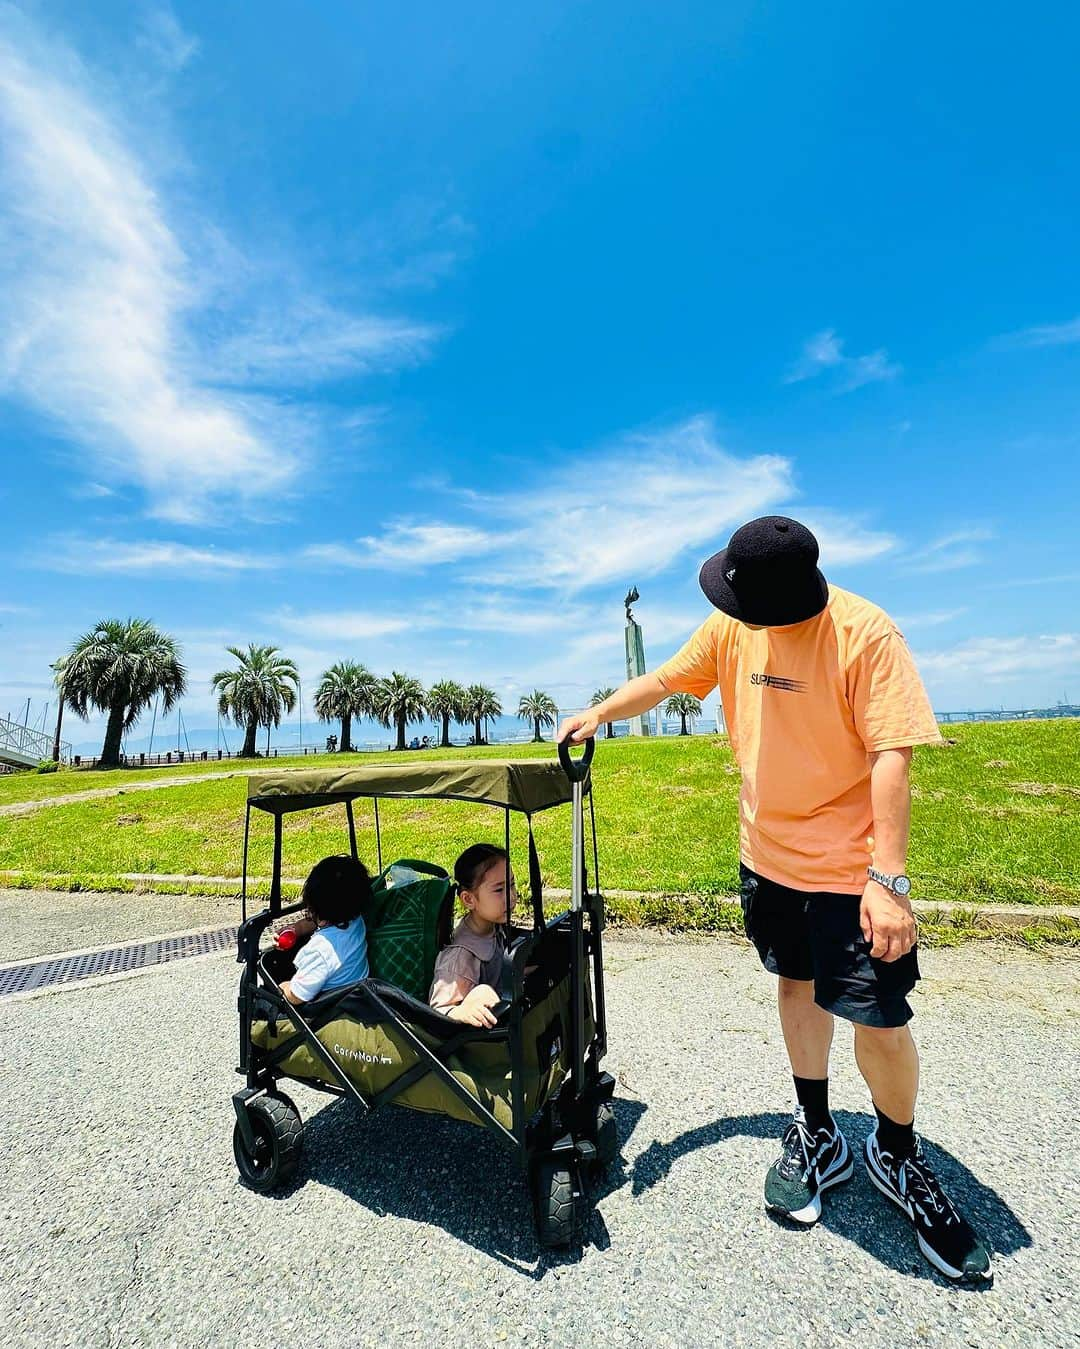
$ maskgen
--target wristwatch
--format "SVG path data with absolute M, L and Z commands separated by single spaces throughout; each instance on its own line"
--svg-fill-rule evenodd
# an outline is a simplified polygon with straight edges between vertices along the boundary
M 904 874 L 893 875 L 876 870 L 873 866 L 868 866 L 867 871 L 869 878 L 885 888 L 898 897 L 907 897 L 910 893 L 912 887 L 910 878 Z

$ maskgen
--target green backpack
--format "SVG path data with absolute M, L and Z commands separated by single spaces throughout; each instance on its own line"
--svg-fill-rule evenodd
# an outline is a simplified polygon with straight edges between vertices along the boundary
M 437 951 L 450 940 L 453 911 L 453 886 L 446 871 L 432 864 L 411 859 L 392 862 L 374 882 L 371 899 L 364 913 L 371 975 L 393 984 L 422 1002 L 427 1002 Z

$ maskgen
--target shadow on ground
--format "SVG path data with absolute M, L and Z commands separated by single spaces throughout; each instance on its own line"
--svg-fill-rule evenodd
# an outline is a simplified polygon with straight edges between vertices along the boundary
M 391 1215 L 440 1228 L 527 1277 L 540 1280 L 549 1271 L 581 1260 L 581 1251 L 547 1251 L 536 1240 L 527 1181 L 508 1153 L 480 1128 L 434 1115 L 394 1107 L 365 1120 L 346 1102 L 334 1102 L 306 1121 L 303 1160 L 295 1181 L 280 1197 L 311 1181 L 335 1188 L 377 1216 Z M 854 1181 L 829 1193 L 820 1225 L 859 1246 L 881 1264 L 900 1273 L 948 1284 L 920 1257 L 908 1220 L 871 1186 L 859 1161 L 872 1120 L 866 1115 L 837 1110 L 835 1117 L 854 1150 L 857 1162 Z M 715 1147 L 739 1136 L 768 1140 L 777 1146 L 791 1115 L 767 1112 L 722 1118 L 664 1142 L 653 1141 L 628 1168 L 621 1154 L 592 1188 L 595 1203 L 630 1183 L 633 1197 L 647 1203 L 647 1192 L 664 1182 L 680 1160 L 701 1149 Z M 1031 1235 L 1001 1197 L 948 1152 L 926 1140 L 928 1154 L 945 1187 L 994 1252 L 1007 1255 L 1032 1244 Z M 625 1145 L 647 1108 L 641 1101 L 617 1097 L 613 1101 L 621 1147 Z M 611 1246 L 601 1212 L 593 1209 L 586 1241 L 601 1251 Z M 796 1239 L 810 1239 L 811 1230 L 773 1219 Z M 743 1183 L 760 1192 L 767 1161 L 758 1174 L 746 1174 Z
M 510 1154 L 478 1126 L 393 1106 L 366 1120 L 346 1102 L 335 1102 L 305 1120 L 303 1161 L 293 1184 L 278 1194 L 283 1197 L 309 1181 L 334 1187 L 378 1216 L 389 1215 L 436 1226 L 530 1278 L 541 1279 L 548 1270 L 580 1261 L 581 1251 L 544 1250 L 537 1242 L 527 1181 Z M 613 1101 L 621 1150 L 647 1107 L 639 1101 L 616 1097 Z M 592 1200 L 599 1201 L 628 1182 L 630 1174 L 621 1154 L 591 1187 Z M 586 1241 L 602 1250 L 611 1244 L 600 1212 L 592 1210 Z
M 856 1166 L 853 1181 L 825 1195 L 821 1225 L 855 1243 L 882 1264 L 898 1272 L 941 1282 L 950 1287 L 957 1287 L 937 1274 L 918 1252 L 911 1227 L 904 1215 L 871 1185 L 862 1164 L 863 1146 L 874 1121 L 867 1115 L 840 1110 L 833 1113 L 855 1154 Z M 928 1156 L 947 1192 L 994 1252 L 1008 1255 L 1033 1244 L 1031 1235 L 1003 1199 L 955 1157 L 923 1136 Z M 712 1123 L 687 1132 L 666 1143 L 654 1142 L 636 1158 L 632 1170 L 633 1195 L 637 1196 L 662 1183 L 680 1159 L 702 1148 L 718 1145 L 737 1136 L 767 1139 L 778 1143 L 792 1116 L 768 1112 L 717 1119 Z M 806 1236 L 812 1231 L 773 1217 L 773 1221 L 795 1236 Z M 745 1183 L 761 1191 L 766 1169 L 763 1165 L 760 1175 L 747 1175 Z

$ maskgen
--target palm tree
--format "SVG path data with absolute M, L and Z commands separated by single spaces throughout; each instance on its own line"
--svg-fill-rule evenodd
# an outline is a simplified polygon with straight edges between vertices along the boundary
M 373 714 L 373 694 L 379 680 L 362 664 L 352 661 L 343 661 L 330 666 L 322 675 L 314 697 L 315 712 L 322 721 L 341 720 L 339 752 L 348 752 L 351 747 L 351 718 Z
M 373 697 L 373 713 L 382 726 L 395 725 L 397 730 L 396 750 L 405 750 L 405 730 L 408 723 L 420 721 L 424 719 L 426 694 L 419 680 L 395 671 L 387 678 L 380 679 L 376 685 Z
M 473 720 L 475 744 L 480 745 L 484 738 L 481 733 L 481 723 L 502 716 L 502 707 L 493 690 L 484 685 L 475 684 L 469 686 L 466 690 L 465 702 L 462 710 L 463 716 Z
M 663 707 L 666 713 L 680 716 L 681 722 L 680 735 L 688 735 L 687 717 L 695 718 L 700 716 L 702 712 L 702 705 L 696 697 L 687 693 L 676 693 L 669 698 Z
M 447 680 L 432 685 L 427 692 L 427 712 L 433 718 L 441 721 L 441 732 L 440 747 L 450 747 L 449 734 L 449 721 L 461 722 L 466 716 L 464 709 L 466 698 L 466 690 L 455 682 Z
M 547 693 L 535 689 L 532 694 L 521 698 L 517 714 L 520 719 L 534 722 L 534 742 L 542 741 L 541 726 L 554 727 L 558 711 L 557 705 Z
M 109 714 L 102 752 L 98 762 L 100 767 L 119 766 L 122 737 L 156 696 L 161 695 L 166 713 L 186 691 L 187 672 L 181 661 L 181 652 L 174 639 L 145 619 L 104 620 L 78 639 L 69 653 L 54 663 L 56 685 L 68 706 L 83 719 L 87 719 L 91 708 Z
M 616 689 L 609 687 L 597 690 L 592 696 L 589 706 L 596 707 L 606 699 L 614 695 Z M 606 738 L 612 738 L 614 734 L 612 722 L 609 721 L 605 723 L 606 729 Z
M 256 753 L 256 733 L 259 726 L 279 726 L 283 712 L 291 712 L 296 704 L 299 685 L 299 675 L 295 663 L 282 655 L 276 647 L 250 644 L 246 652 L 232 646 L 225 649 L 240 662 L 237 668 L 217 672 L 212 676 L 211 687 L 218 695 L 218 711 L 221 716 L 245 727 L 245 737 L 241 757 L 254 757 Z

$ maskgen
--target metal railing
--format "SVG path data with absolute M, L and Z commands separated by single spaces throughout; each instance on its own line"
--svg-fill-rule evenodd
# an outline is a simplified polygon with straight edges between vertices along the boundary
M 32 766 L 43 760 L 52 758 L 54 736 L 50 733 L 37 730 L 0 717 L 0 761 L 26 766 Z M 61 758 L 70 758 L 71 745 L 65 741 L 61 746 Z

